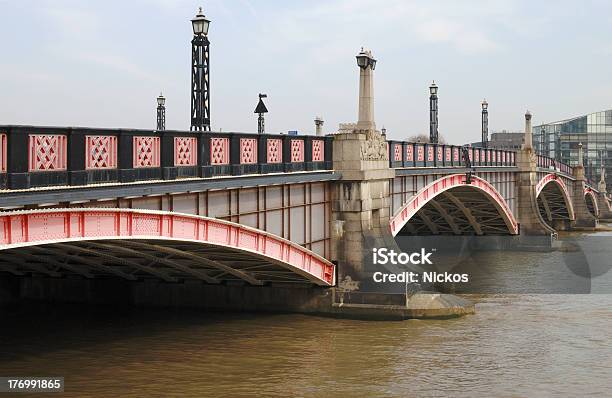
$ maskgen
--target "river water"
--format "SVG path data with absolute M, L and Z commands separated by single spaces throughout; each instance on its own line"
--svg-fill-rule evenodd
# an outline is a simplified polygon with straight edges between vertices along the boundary
M 181 311 L 31 304 L 2 309 L 2 328 L 0 346 L 0 376 L 64 376 L 67 396 L 149 397 L 164 396 L 306 396 L 311 397 L 460 396 L 612 396 L 612 272 L 607 272 L 606 264 L 593 265 L 597 270 L 587 275 L 571 276 L 589 280 L 590 294 L 539 293 L 535 281 L 542 280 L 556 266 L 561 273 L 567 271 L 562 263 L 566 250 L 549 253 L 523 252 L 483 253 L 480 263 L 490 268 L 498 285 L 492 293 L 468 295 L 476 304 L 476 314 L 452 320 L 377 322 L 332 319 L 302 315 L 230 314 L 209 314 L 196 311 Z M 597 252 L 597 259 L 612 263 L 612 233 L 561 236 L 564 241 L 582 240 L 588 257 Z

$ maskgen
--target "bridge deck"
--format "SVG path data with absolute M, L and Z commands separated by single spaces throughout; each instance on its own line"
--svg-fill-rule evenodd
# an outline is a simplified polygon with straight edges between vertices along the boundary
M 269 185 L 331 181 L 341 179 L 340 174 L 332 171 L 303 171 L 305 172 L 279 173 L 260 175 L 222 176 L 206 178 L 194 178 L 174 180 L 157 180 L 127 183 L 110 183 L 79 186 L 59 186 L 34 188 L 19 190 L 0 190 L 0 208 L 8 209 L 28 205 L 53 204 L 67 202 L 92 201 L 112 198 L 139 197 L 188 192 L 199 192 L 209 190 L 242 188 Z

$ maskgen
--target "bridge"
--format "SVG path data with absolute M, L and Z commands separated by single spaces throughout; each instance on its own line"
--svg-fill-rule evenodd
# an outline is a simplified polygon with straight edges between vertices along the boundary
M 345 301 L 345 292 L 359 293 L 361 283 L 372 274 L 364 262 L 373 248 L 393 245 L 398 236 L 448 235 L 455 236 L 508 236 L 527 242 L 532 236 L 554 237 L 559 230 L 595 228 L 599 219 L 612 219 L 612 206 L 603 181 L 598 186 L 585 178 L 583 165 L 569 166 L 535 154 L 531 144 L 531 114 L 525 114 L 525 146 L 519 151 L 387 140 L 374 126 L 373 67 L 360 67 L 359 122 L 341 125 L 336 135 L 308 136 L 212 132 L 0 125 L 0 292 L 17 297 L 95 301 L 129 301 L 137 304 L 190 305 L 215 309 L 276 310 L 332 313 L 356 311 L 369 303 L 378 308 L 402 307 L 401 316 L 445 316 L 474 310 L 466 301 L 449 295 L 435 295 L 437 303 L 365 293 L 353 307 Z

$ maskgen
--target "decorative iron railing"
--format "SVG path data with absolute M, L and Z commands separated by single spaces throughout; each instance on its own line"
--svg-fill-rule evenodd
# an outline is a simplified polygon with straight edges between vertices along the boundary
M 325 170 L 332 169 L 332 137 L 308 136 L 214 132 L 157 131 L 153 130 L 17 126 L 0 126 L 0 189 L 25 189 L 34 187 L 156 180 L 173 180 L 179 178 L 189 178 Z
M 399 141 L 389 141 L 389 157 L 390 167 L 396 168 L 407 167 L 464 167 L 466 163 L 463 158 L 462 152 L 465 147 L 453 145 L 420 143 L 414 143 Z M 490 166 L 507 167 L 511 167 L 516 166 L 516 153 L 512 151 L 508 151 L 496 149 L 486 148 L 467 147 L 467 151 L 472 167 Z
M 542 155 L 537 155 L 537 167 L 549 169 L 559 171 L 566 174 L 571 175 L 573 174 L 573 167 L 566 164 L 560 162 L 552 158 Z

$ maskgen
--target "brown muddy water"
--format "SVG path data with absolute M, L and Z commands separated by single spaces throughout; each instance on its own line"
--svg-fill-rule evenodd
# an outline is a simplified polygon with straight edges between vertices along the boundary
M 539 292 L 537 280 L 563 268 L 562 261 L 566 251 L 559 250 L 549 253 L 525 252 L 483 253 L 479 263 L 491 268 L 490 277 L 498 283 L 499 293 L 475 294 L 468 296 L 476 302 L 476 314 L 452 320 L 385 322 L 343 320 L 300 315 L 234 314 L 212 314 L 200 312 L 45 304 L 3 308 L 0 347 L 0 376 L 64 376 L 67 396 L 81 397 L 244 396 L 330 397 L 435 396 L 473 397 L 572 396 L 611 396 L 612 388 L 612 273 L 599 263 L 596 271 L 583 276 L 573 271 L 572 278 L 589 279 L 589 294 L 565 294 L 561 291 Z M 579 239 L 595 239 L 584 245 L 612 264 L 612 233 L 580 234 Z M 560 238 L 570 240 L 577 236 L 567 235 Z

